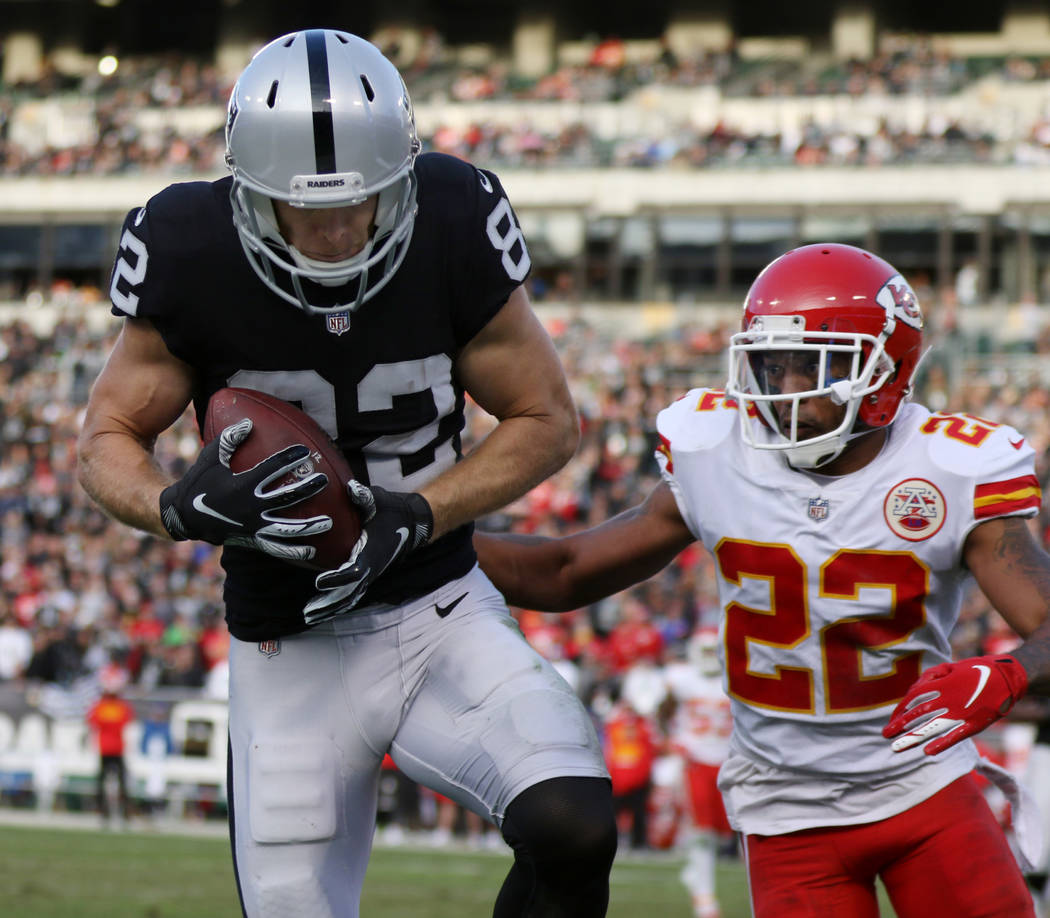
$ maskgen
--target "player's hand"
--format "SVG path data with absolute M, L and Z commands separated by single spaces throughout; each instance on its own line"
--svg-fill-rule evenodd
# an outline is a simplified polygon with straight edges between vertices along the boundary
M 244 419 L 224 429 L 220 435 L 205 446 L 195 462 L 183 477 L 160 492 L 161 521 L 174 540 L 196 539 L 211 543 L 249 547 L 286 560 L 309 560 L 316 550 L 311 546 L 286 541 L 315 535 L 330 530 L 332 522 L 329 516 L 317 516 L 306 519 L 283 518 L 273 512 L 308 499 L 326 486 L 328 477 L 318 471 L 288 485 L 270 486 L 300 465 L 310 452 L 305 445 L 295 445 L 273 454 L 246 471 L 234 473 L 229 465 L 232 455 L 251 433 L 251 419 Z
M 882 733 L 887 738 L 899 737 L 890 745 L 894 752 L 900 752 L 934 737 L 924 748 L 926 755 L 934 755 L 979 732 L 1006 714 L 1026 691 L 1028 683 L 1027 673 L 1016 659 L 1008 655 L 987 655 L 939 665 L 924 672 L 897 706 Z
M 354 479 L 347 484 L 351 500 L 360 511 L 363 529 L 347 561 L 337 569 L 321 573 L 314 582 L 320 592 L 304 607 L 304 618 L 307 624 L 313 625 L 353 609 L 372 582 L 394 563 L 429 540 L 433 529 L 433 515 L 427 500 L 417 493 L 391 492 L 377 486 L 367 487 Z

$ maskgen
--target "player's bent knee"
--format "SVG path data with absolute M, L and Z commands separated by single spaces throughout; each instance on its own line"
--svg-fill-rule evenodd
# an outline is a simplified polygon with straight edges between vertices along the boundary
M 290 740 L 252 742 L 249 748 L 249 821 L 252 840 L 261 844 L 274 844 L 319 841 L 332 838 L 336 832 L 336 774 L 334 752 L 328 742 L 292 739 Z
M 504 836 L 518 854 L 524 855 L 537 864 L 556 863 L 559 871 L 607 872 L 615 856 L 618 836 L 609 782 L 602 778 L 578 777 L 563 777 L 542 782 L 527 789 L 516 798 L 508 809 L 503 826 Z

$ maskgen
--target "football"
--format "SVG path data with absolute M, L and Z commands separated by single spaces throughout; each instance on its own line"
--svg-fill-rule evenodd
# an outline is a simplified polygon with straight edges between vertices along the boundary
M 230 387 L 218 390 L 210 399 L 206 414 L 203 435 L 205 442 L 209 442 L 220 434 L 224 428 L 245 418 L 251 418 L 253 425 L 251 433 L 232 455 L 231 466 L 234 472 L 244 471 L 276 452 L 289 446 L 301 443 L 309 448 L 310 454 L 300 466 L 274 485 L 290 483 L 315 471 L 323 472 L 329 477 L 326 487 L 308 499 L 280 510 L 280 515 L 298 519 L 320 515 L 330 516 L 334 526 L 327 532 L 301 540 L 317 549 L 311 561 L 291 563 L 319 570 L 333 569 L 345 562 L 361 531 L 360 516 L 347 495 L 346 484 L 353 476 L 349 463 L 327 433 L 307 414 L 291 403 L 257 390 Z

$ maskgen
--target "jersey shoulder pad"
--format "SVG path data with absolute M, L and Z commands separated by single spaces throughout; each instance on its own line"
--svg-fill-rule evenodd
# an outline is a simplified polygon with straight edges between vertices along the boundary
M 172 251 L 195 250 L 208 245 L 215 235 L 217 218 L 225 217 L 220 229 L 225 230 L 232 225 L 232 214 L 228 202 L 230 178 L 214 182 L 192 182 L 172 184 L 150 198 L 145 207 L 133 214 L 134 229 Z
M 1041 501 L 1041 489 L 1035 473 L 1034 460 L 1035 451 L 1024 436 L 1012 427 L 969 414 L 926 411 L 920 408 L 909 412 L 906 417 L 915 434 L 925 442 L 930 460 L 935 467 L 973 482 L 974 514 L 977 520 L 1019 513 L 1029 514 L 1038 511 Z
M 471 164 L 444 154 L 431 153 L 417 158 L 416 167 L 419 182 L 417 223 L 412 245 L 419 263 L 435 264 L 434 277 L 445 277 L 457 342 L 462 345 L 471 339 L 505 304 L 513 291 L 525 281 L 531 270 L 531 259 L 520 224 L 496 176 Z
M 415 169 L 419 183 L 419 192 L 421 196 L 445 196 L 461 199 L 465 194 L 473 199 L 479 190 L 489 193 L 502 194 L 503 190 L 496 175 L 491 171 L 479 168 L 457 157 L 441 153 L 431 152 L 420 155 L 415 162 Z
M 486 237 L 498 253 L 504 251 L 503 239 L 512 235 L 521 236 L 518 222 L 501 183 L 495 174 L 447 154 L 429 153 L 417 158 L 415 167 L 419 185 L 417 193 L 420 217 L 428 221 L 438 221 L 441 230 L 452 239 Z
M 661 411 L 657 417 L 657 425 L 661 446 L 676 453 L 697 452 L 714 448 L 731 436 L 739 423 L 736 403 L 721 390 L 705 388 L 692 390 L 680 399 Z
M 230 179 L 213 182 L 194 182 L 171 185 L 149 199 L 145 206 L 130 211 L 125 218 L 111 277 L 110 295 L 116 314 L 156 318 L 166 313 L 172 290 L 182 289 L 190 279 L 208 273 L 207 264 L 210 259 L 221 258 L 228 254 L 231 239 L 235 239 L 228 197 Z

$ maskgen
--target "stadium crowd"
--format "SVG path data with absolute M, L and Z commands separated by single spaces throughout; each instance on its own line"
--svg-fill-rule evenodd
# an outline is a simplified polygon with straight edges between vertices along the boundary
M 115 323 L 87 321 L 88 312 L 101 310 L 99 291 L 67 289 L 57 298 L 63 318 L 44 332 L 17 318 L 0 328 L 0 384 L 5 392 L 0 420 L 0 681 L 27 689 L 47 714 L 70 716 L 91 697 L 75 690 L 119 669 L 130 691 L 142 697 L 162 688 L 222 697 L 229 637 L 221 618 L 221 572 L 217 550 L 201 542 L 168 543 L 133 531 L 104 517 L 76 485 L 73 446 L 88 389 L 113 341 Z M 582 420 L 583 438 L 575 458 L 560 472 L 483 524 L 484 528 L 560 534 L 591 525 L 629 507 L 655 483 L 655 413 L 693 385 L 721 385 L 721 358 L 728 329 L 681 326 L 650 340 L 634 340 L 575 317 L 548 323 L 569 375 Z M 708 553 L 694 546 L 646 584 L 590 607 L 562 615 L 516 610 L 524 635 L 563 672 L 602 725 L 624 715 L 623 685 L 628 672 L 639 666 L 659 667 L 685 656 L 689 635 L 717 621 L 717 601 Z M 949 371 L 951 355 L 968 349 L 958 330 L 934 321 L 931 342 L 935 348 L 917 398 L 931 406 L 1010 423 L 1025 433 L 1038 451 L 1037 470 L 1044 489 L 1050 486 L 1050 394 L 1040 378 L 978 373 L 957 378 Z M 975 589 L 953 637 L 957 656 L 1003 650 L 1014 637 Z M 192 461 L 198 451 L 197 426 L 189 413 L 157 444 L 158 461 L 176 471 Z M 484 437 L 492 420 L 475 409 L 464 434 L 466 446 Z M 1037 523 L 1044 542 L 1050 542 L 1050 516 L 1045 508 Z M 1032 347 L 1050 354 L 1050 337 L 1042 335 Z
M 403 66 L 415 106 L 486 101 L 506 103 L 480 121 L 432 124 L 423 129 L 424 147 L 486 162 L 496 168 L 554 165 L 561 167 L 701 168 L 749 165 L 878 165 L 969 163 L 1040 164 L 1050 160 L 1050 120 L 1016 113 L 1023 125 L 988 127 L 979 115 L 955 118 L 932 108 L 921 127 L 896 119 L 834 115 L 786 127 L 770 116 L 759 130 L 723 119 L 709 127 L 669 114 L 658 132 L 642 117 L 660 103 L 646 94 L 653 88 L 716 90 L 723 99 L 801 98 L 818 96 L 944 99 L 989 76 L 1001 84 L 1045 82 L 1050 76 L 1048 60 L 1018 56 L 991 59 L 953 57 L 919 35 L 883 40 L 879 53 L 869 59 L 811 65 L 808 61 L 743 59 L 733 48 L 681 57 L 662 41 L 650 57 L 636 61 L 617 38 L 595 42 L 588 62 L 561 65 L 540 78 L 524 78 L 497 56 L 483 66 L 460 66 L 437 36 Z M 224 107 L 231 87 L 214 65 L 189 58 L 126 58 L 112 75 L 71 76 L 49 65 L 38 79 L 0 86 L 0 167 L 5 175 L 112 175 L 143 172 L 198 174 L 222 170 Z M 550 102 L 586 105 L 618 101 L 638 110 L 637 127 L 608 136 L 582 115 L 538 123 L 520 105 Z M 397 59 L 397 36 L 382 44 Z

